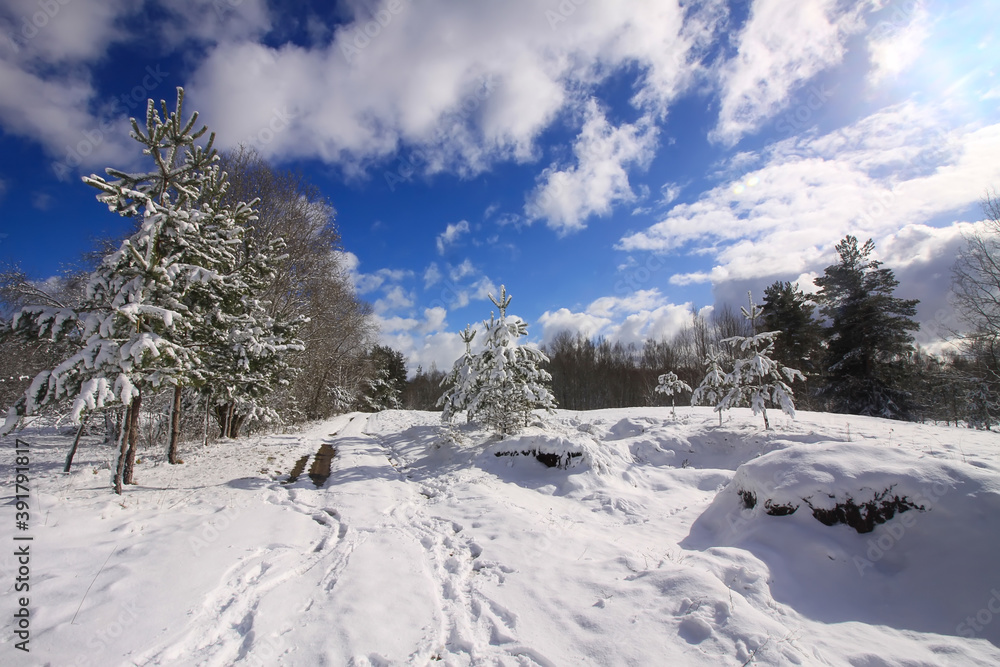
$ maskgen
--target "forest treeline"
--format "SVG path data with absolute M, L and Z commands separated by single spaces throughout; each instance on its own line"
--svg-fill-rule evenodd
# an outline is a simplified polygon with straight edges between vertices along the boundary
M 731 368 L 742 353 L 732 342 L 765 331 L 778 332 L 771 355 L 776 363 L 800 371 L 805 379 L 793 383 L 796 408 L 918 421 L 931 421 L 990 428 L 1000 420 L 1000 405 L 997 400 L 1000 377 L 996 343 L 1000 309 L 996 286 L 1000 284 L 1000 271 L 993 259 L 1000 257 L 1000 207 L 995 196 L 988 196 L 983 205 L 991 222 L 970 237 L 955 266 L 955 301 L 969 329 L 954 348 L 941 355 L 933 355 L 915 345 L 912 333 L 920 328 L 913 319 L 917 302 L 893 296 L 898 283 L 892 271 L 873 258 L 874 244 L 848 236 L 837 245 L 840 261 L 828 267 L 808 295 L 798 284 L 778 281 L 765 288 L 757 332 L 744 314 L 725 304 L 705 315 L 693 310 L 687 325 L 671 337 L 626 344 L 563 330 L 541 348 L 548 358 L 544 367 L 551 375 L 551 391 L 560 408 L 576 410 L 681 404 L 690 402 L 693 389 L 668 397 L 656 391 L 662 374 L 671 372 L 692 389 L 704 382 L 710 357 L 723 369 Z M 445 373 L 420 369 L 406 386 L 403 404 L 412 409 L 434 409 Z

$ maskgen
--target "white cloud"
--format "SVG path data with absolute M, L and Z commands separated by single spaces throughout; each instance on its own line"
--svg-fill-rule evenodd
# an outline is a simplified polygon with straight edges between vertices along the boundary
M 619 127 L 612 127 L 592 98 L 586 105 L 584 125 L 573 147 L 577 163 L 564 169 L 549 167 L 540 176 L 538 185 L 528 197 L 524 209 L 527 220 L 545 219 L 548 226 L 563 234 L 583 229 L 590 215 L 607 215 L 616 203 L 633 201 L 636 197 L 630 186 L 626 167 L 633 165 L 645 166 L 652 157 L 656 143 L 657 131 L 650 118 L 646 117 L 634 124 L 624 124 Z
M 606 296 L 595 300 L 581 312 L 575 312 L 567 308 L 544 312 L 537 322 L 542 326 L 542 341 L 549 344 L 557 334 L 566 330 L 591 338 L 602 336 L 614 342 L 641 344 L 645 340 L 657 340 L 672 337 L 692 322 L 691 304 L 671 304 L 657 289 L 643 290 L 624 296 Z
M 929 35 L 927 11 L 917 3 L 913 3 L 911 13 L 907 15 L 900 12 L 907 20 L 907 24 L 901 25 L 888 21 L 880 22 L 871 33 L 868 45 L 871 67 L 868 77 L 869 84 L 878 85 L 884 81 L 894 79 L 910 67 L 922 53 L 924 43 Z
M 367 274 L 357 272 L 355 264 L 353 275 L 356 288 L 359 294 L 365 294 L 384 288 L 389 289 L 393 283 L 397 283 L 413 276 L 412 271 L 399 269 L 380 269 L 373 273 Z
M 484 276 L 474 283 L 471 288 L 472 296 L 477 300 L 488 300 L 490 294 L 498 295 L 498 290 L 494 282 L 487 277 Z
M 382 343 L 390 346 L 404 354 L 407 358 L 408 370 L 412 373 L 421 365 L 426 371 L 433 367 L 447 371 L 465 348 L 457 333 L 444 331 L 447 325 L 445 318 L 447 313 L 444 308 L 433 307 L 425 309 L 423 319 L 396 317 L 376 318 L 380 328 L 380 336 Z
M 722 65 L 719 74 L 721 86 L 721 104 L 718 123 L 711 135 L 713 139 L 728 145 L 735 145 L 742 136 L 758 129 L 763 122 L 785 107 L 792 91 L 818 73 L 843 59 L 847 37 L 864 27 L 859 15 L 862 5 L 846 6 L 836 0 L 799 0 L 793 3 L 782 0 L 758 0 L 752 5 L 750 18 L 738 38 L 738 54 Z
M 449 270 L 449 277 L 454 282 L 459 282 L 464 278 L 475 274 L 477 270 L 469 259 L 465 259 L 463 262 L 456 266 L 451 266 Z
M 582 5 L 554 31 L 546 21 L 545 8 L 533 0 L 513 0 L 501 3 L 457 3 L 444 0 L 427 0 L 419 4 L 379 2 L 363 9 L 359 3 L 355 19 L 338 27 L 330 44 L 312 49 L 289 45 L 273 47 L 238 39 L 218 44 L 200 64 L 189 86 L 191 98 L 213 127 L 220 128 L 219 143 L 229 146 L 269 126 L 276 111 L 288 110 L 295 118 L 258 147 L 266 156 L 314 157 L 358 171 L 406 146 L 414 149 L 415 164 L 385 174 L 403 181 L 415 172 L 432 173 L 443 170 L 477 174 L 498 160 L 526 161 L 537 158 L 536 138 L 567 108 L 579 105 L 580 91 L 591 88 L 622 67 L 634 68 L 640 75 L 633 104 L 661 111 L 690 85 L 695 64 L 715 26 L 711 18 L 721 12 L 722 2 L 707 3 L 697 8 L 684 8 L 675 0 L 639 0 L 627 3 L 593 0 Z M 363 34 L 372 14 L 387 9 L 392 16 L 373 38 Z
M 553 312 L 546 311 L 539 317 L 538 321 L 542 329 L 542 338 L 545 343 L 550 343 L 557 334 L 563 331 L 568 331 L 581 334 L 587 338 L 593 338 L 608 327 L 612 323 L 609 318 L 601 317 L 585 312 L 573 312 L 567 308 L 561 308 Z
M 8 60 L 0 60 L 0 89 L 18 92 L 0 96 L 0 122 L 5 132 L 38 140 L 55 161 L 56 173 L 62 178 L 67 178 L 80 170 L 93 170 L 109 165 L 125 168 L 133 166 L 136 152 L 129 144 L 126 121 L 119 117 L 103 117 L 89 111 L 96 101 L 96 94 L 89 82 L 71 77 L 57 76 L 46 78 L 24 70 Z
M 421 325 L 420 330 L 423 334 L 442 331 L 447 325 L 446 321 L 447 311 L 441 307 L 432 307 L 424 310 L 425 322 Z
M 68 62 L 95 61 L 104 55 L 112 43 L 129 39 L 131 35 L 120 27 L 119 20 L 137 10 L 136 3 L 125 0 L 110 0 L 99 2 L 57 2 L 45 7 L 36 0 L 6 0 L 0 8 L 0 25 L 4 39 L 3 51 L 12 55 L 12 59 L 29 66 L 36 66 L 41 63 L 49 65 L 60 65 Z
M 383 298 L 377 299 L 373 305 L 373 308 L 376 313 L 384 313 L 394 310 L 411 308 L 414 304 L 414 296 L 398 285 L 394 285 L 385 290 Z
M 447 225 L 446 230 L 437 237 L 436 242 L 438 253 L 444 255 L 449 246 L 456 244 L 462 235 L 469 233 L 470 229 L 469 223 L 465 220 L 462 220 L 457 223 Z
M 432 262 L 428 266 L 425 271 L 423 276 L 425 289 L 432 287 L 440 282 L 443 276 L 436 262 Z
M 37 0 L 10 0 L 0 5 L 0 89 L 18 92 L 0 97 L 0 124 L 4 131 L 37 141 L 54 160 L 53 170 L 62 179 L 110 166 L 127 169 L 137 165 L 137 152 L 129 134 L 128 116 L 142 117 L 148 98 L 174 100 L 174 90 L 166 83 L 171 74 L 158 63 L 118 84 L 128 93 L 120 97 L 101 98 L 91 81 L 89 68 L 102 59 L 115 44 L 143 39 L 153 40 L 166 49 L 192 39 L 210 42 L 243 39 L 261 34 L 268 24 L 265 0 L 243 0 L 237 9 L 225 3 L 188 0 L 166 3 L 123 0 L 56 2 L 42 3 Z M 124 20 L 143 21 L 143 8 L 156 4 L 163 16 L 137 30 L 125 29 Z
M 978 201 L 984 185 L 1000 181 L 1000 164 L 991 157 L 1000 147 L 1000 125 L 943 130 L 936 113 L 907 103 L 878 112 L 842 130 L 812 139 L 792 139 L 772 145 L 761 157 L 762 167 L 703 193 L 696 202 L 676 205 L 662 220 L 647 229 L 622 238 L 617 247 L 623 250 L 669 251 L 692 245 L 713 255 L 731 277 L 767 276 L 778 267 L 785 273 L 807 271 L 818 259 L 828 256 L 833 244 L 846 234 L 882 237 L 907 224 L 921 223 L 943 213 L 960 210 Z

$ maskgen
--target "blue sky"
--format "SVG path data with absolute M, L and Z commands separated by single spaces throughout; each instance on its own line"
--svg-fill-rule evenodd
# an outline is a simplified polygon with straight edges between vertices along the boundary
M 180 85 L 224 148 L 248 142 L 278 166 L 300 169 L 332 201 L 358 291 L 375 306 L 384 341 L 424 366 L 448 367 L 462 348 L 456 332 L 489 316 L 487 293 L 506 283 L 513 313 L 527 320 L 532 340 L 543 343 L 565 327 L 630 343 L 673 334 L 689 320 L 692 309 L 742 303 L 749 288 L 758 296 L 774 280 L 797 280 L 805 288 L 835 257 L 833 246 L 846 234 L 875 239 L 878 255 L 901 279 L 900 295 L 920 299 L 921 343 L 932 344 L 956 323 L 947 301 L 951 267 L 963 233 L 982 216 L 978 203 L 988 188 L 1000 187 L 1000 61 L 995 3 L 798 0 L 680 3 L 670 0 L 476 0 L 412 0 L 268 3 L 261 0 L 6 0 L 0 11 L 0 261 L 15 261 L 40 280 L 77 258 L 94 238 L 126 229 L 80 181 L 80 175 L 141 165 L 136 144 L 127 138 L 128 115 L 142 114 L 146 97 L 171 100 Z

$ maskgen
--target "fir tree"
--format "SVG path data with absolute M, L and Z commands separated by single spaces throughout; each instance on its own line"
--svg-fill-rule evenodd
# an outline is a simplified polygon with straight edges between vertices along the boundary
M 892 296 L 898 282 L 890 269 L 880 268 L 882 262 L 869 258 L 875 247 L 870 239 L 859 249 L 856 237 L 847 236 L 836 247 L 841 261 L 826 268 L 823 276 L 815 279 L 822 314 L 831 322 L 826 330 L 827 348 L 825 385 L 822 391 L 834 411 L 901 419 L 909 418 L 910 398 L 904 387 L 907 362 L 913 351 L 913 336 L 909 333 L 920 328 L 911 318 L 915 315 L 917 300 L 905 300 Z
M 727 375 L 725 383 L 729 388 L 717 409 L 726 409 L 740 405 L 748 405 L 754 414 L 762 414 L 766 430 L 770 428 L 766 410 L 769 404 L 780 408 L 785 413 L 794 418 L 793 392 L 787 383 L 804 377 L 798 370 L 783 366 L 771 358 L 778 331 L 757 332 L 761 309 L 753 302 L 752 295 L 748 293 L 748 306 L 740 309 L 750 324 L 752 335 L 731 337 L 722 341 L 733 346 L 739 356 L 735 360 L 733 370 Z
M 552 377 L 539 366 L 548 359 L 540 350 L 518 345 L 517 339 L 527 334 L 526 323 L 508 318 L 506 312 L 511 299 L 502 285 L 499 298 L 489 295 L 491 300 L 499 310 L 499 319 L 492 314 L 489 322 L 484 322 L 484 349 L 474 358 L 473 371 L 476 392 L 470 396 L 467 407 L 471 419 L 483 422 L 501 436 L 514 433 L 527 424 L 532 410 L 538 408 L 552 409 L 556 404 L 547 386 Z
M 719 414 L 720 426 L 722 425 L 722 420 L 723 400 L 728 392 L 728 376 L 723 367 L 723 354 L 714 346 L 710 346 L 703 362 L 706 370 L 706 374 L 700 384 L 692 393 L 691 405 L 712 405 Z
M 672 417 L 676 418 L 675 405 L 675 395 L 685 391 L 691 391 L 691 387 L 686 383 L 678 379 L 677 375 L 673 371 L 660 375 L 658 379 L 658 384 L 655 390 L 658 393 L 664 394 L 670 397 L 671 401 L 671 411 Z
M 475 358 L 471 350 L 471 345 L 477 332 L 468 325 L 459 335 L 465 345 L 465 352 L 454 364 L 450 373 L 442 381 L 440 385 L 448 388 L 438 400 L 436 405 L 443 408 L 442 421 L 449 424 L 457 412 L 467 410 L 472 399 L 478 391 L 478 377 L 475 371 Z M 471 421 L 472 415 L 467 412 L 467 421 Z
M 772 356 L 777 363 L 801 370 L 808 383 L 811 378 L 815 378 L 820 372 L 823 352 L 822 345 L 823 332 L 821 326 L 814 316 L 815 306 L 795 283 L 777 281 L 765 289 L 764 301 L 761 307 L 763 327 L 769 331 L 777 331 Z M 799 395 L 811 400 L 807 383 Z

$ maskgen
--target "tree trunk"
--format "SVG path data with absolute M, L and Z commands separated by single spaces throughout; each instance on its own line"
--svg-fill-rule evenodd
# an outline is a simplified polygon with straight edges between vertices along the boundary
M 765 430 L 770 430 L 768 418 L 766 414 L 766 409 L 762 409 L 762 413 L 765 426 Z
M 83 431 L 89 419 L 89 414 L 82 420 L 76 435 L 71 448 L 67 456 L 64 467 L 64 473 L 70 473 L 72 462 L 78 447 L 79 442 Z
M 118 446 L 119 452 L 114 481 L 114 492 L 120 496 L 122 493 L 122 488 L 127 445 L 129 425 L 131 421 L 131 416 L 133 411 L 132 407 L 137 399 L 134 399 L 127 409 L 123 418 L 119 423 L 118 436 Z
M 247 417 L 246 415 L 236 415 L 234 414 L 230 421 L 230 438 L 234 439 L 238 438 L 243 425 L 246 421 Z
M 171 419 L 167 457 L 169 464 L 178 464 L 177 450 L 180 430 L 181 401 L 182 395 L 182 386 L 179 384 L 175 386 L 171 415 Z
M 116 408 L 117 409 L 108 409 L 104 411 L 105 431 L 105 438 L 103 444 L 110 444 L 112 441 L 111 433 L 116 433 L 120 431 L 120 426 L 119 422 L 120 414 L 120 410 Z
M 139 425 L 139 419 L 141 404 L 141 394 L 136 396 L 132 403 L 130 418 L 128 421 L 128 444 L 125 461 L 122 480 L 124 484 L 134 484 L 134 470 L 138 437 Z
M 203 446 L 207 446 L 208 442 L 208 430 L 209 426 L 211 405 L 212 401 L 211 399 L 211 395 L 206 397 L 206 408 L 204 421 L 203 440 Z
M 220 437 L 235 439 L 239 437 L 240 430 L 246 421 L 247 415 L 239 415 L 235 413 L 235 402 L 232 401 L 223 405 L 219 405 L 215 407 L 216 418 L 220 428 Z

